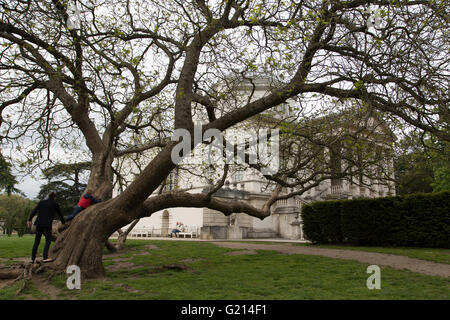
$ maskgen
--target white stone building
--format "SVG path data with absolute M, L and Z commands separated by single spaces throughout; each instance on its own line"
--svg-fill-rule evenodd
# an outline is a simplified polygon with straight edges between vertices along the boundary
M 301 207 L 303 203 L 332 199 L 350 199 L 358 197 L 378 197 L 395 194 L 393 182 L 380 182 L 374 177 L 368 178 L 361 174 L 360 179 L 356 178 L 331 179 L 325 180 L 315 187 L 310 189 L 301 195 L 289 199 L 277 201 L 271 208 L 271 215 L 263 220 L 238 212 L 228 216 L 216 211 L 206 208 L 172 208 L 154 213 L 151 217 L 141 219 L 131 234 L 144 236 L 166 236 L 175 226 L 177 222 L 182 222 L 186 227 L 186 233 L 205 239 L 279 238 L 303 239 L 303 234 L 301 226 Z M 271 188 L 261 174 L 252 169 L 239 170 L 239 166 L 233 167 L 224 187 L 215 193 L 216 197 L 227 199 L 238 199 L 248 202 L 257 207 L 262 207 L 271 194 Z M 208 165 L 201 165 L 202 161 L 198 162 L 189 167 L 189 174 L 181 168 L 169 174 L 166 186 L 166 191 L 177 189 L 182 189 L 192 193 L 204 192 L 211 186 L 211 180 L 216 180 L 223 173 L 216 168 L 210 173 Z M 271 117 L 287 119 L 294 118 L 295 101 L 291 100 L 266 113 Z M 381 141 L 388 141 L 394 139 L 387 126 L 374 117 L 370 117 L 369 123 L 373 129 L 373 134 L 384 137 Z M 248 99 L 250 83 L 235 86 L 234 90 L 235 94 L 229 105 L 223 108 L 222 113 L 229 108 L 233 108 L 233 100 L 236 104 L 243 99 Z M 260 79 L 252 83 L 252 99 L 256 99 L 264 95 L 270 90 L 266 80 Z M 255 120 L 253 119 L 230 130 L 232 135 L 241 135 L 248 131 Z M 383 174 L 393 177 L 393 164 L 391 158 L 386 158 L 385 164 L 386 170 Z M 376 142 L 385 149 L 389 148 L 389 143 Z M 197 115 L 197 121 L 202 122 L 202 115 Z

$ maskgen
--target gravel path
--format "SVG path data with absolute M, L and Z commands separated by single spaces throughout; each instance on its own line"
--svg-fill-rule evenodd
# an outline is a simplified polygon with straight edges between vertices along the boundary
M 364 263 L 382 266 L 386 266 L 398 269 L 405 269 L 414 272 L 428 275 L 446 277 L 450 277 L 450 264 L 437 263 L 429 261 L 416 259 L 398 255 L 386 254 L 369 252 L 350 250 L 335 249 L 315 248 L 290 245 L 285 245 L 253 244 L 233 242 L 211 242 L 221 247 L 234 249 L 257 250 L 271 250 L 286 254 L 301 254 L 323 256 L 339 259 L 354 260 Z

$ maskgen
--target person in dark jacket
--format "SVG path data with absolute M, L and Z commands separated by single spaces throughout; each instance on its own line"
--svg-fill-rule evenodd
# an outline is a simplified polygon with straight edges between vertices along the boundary
M 75 207 L 73 211 L 69 216 L 65 217 L 66 221 L 70 221 L 71 220 L 79 213 L 91 205 L 96 203 L 101 202 L 101 199 L 95 199 L 91 194 L 91 190 L 87 189 L 84 195 L 83 195 L 78 203 Z
M 39 246 L 42 235 L 46 236 L 45 237 L 45 243 L 43 255 L 43 262 L 49 262 L 54 260 L 48 258 L 48 253 L 52 238 L 52 223 L 54 218 L 54 214 L 57 213 L 62 223 L 64 224 L 65 220 L 61 213 L 60 208 L 58 204 L 55 200 L 56 194 L 55 192 L 51 192 L 46 200 L 41 200 L 38 204 L 33 210 L 30 215 L 27 222 L 27 226 L 31 229 L 32 220 L 35 215 L 38 214 L 34 224 L 36 227 L 36 232 L 34 244 L 32 250 L 32 257 L 31 259 L 34 264 L 36 257 L 37 250 Z

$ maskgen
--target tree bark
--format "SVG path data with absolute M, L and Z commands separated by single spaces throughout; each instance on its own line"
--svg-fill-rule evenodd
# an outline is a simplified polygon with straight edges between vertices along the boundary
M 111 234 L 124 224 L 109 222 L 106 216 L 117 216 L 121 222 L 122 214 L 116 215 L 118 209 L 114 206 L 114 200 L 104 201 L 111 198 L 112 194 L 112 173 L 111 164 L 113 159 L 112 152 L 107 153 L 103 152 L 94 155 L 91 167 L 91 172 L 87 187 L 92 190 L 93 196 L 98 199 L 102 199 L 103 202 L 93 205 L 79 213 L 73 220 L 58 228 L 57 237 L 50 251 L 50 256 L 54 258 L 53 266 L 60 270 L 64 270 L 70 265 L 76 265 L 80 267 L 83 276 L 90 278 L 103 277 L 105 273 L 102 263 L 102 255 L 105 244 L 108 249 L 108 239 Z M 113 226 L 117 226 L 115 230 Z
M 60 270 L 64 270 L 70 265 L 77 265 L 80 269 L 83 277 L 92 278 L 96 278 L 105 276 L 105 271 L 102 262 L 103 249 L 110 235 L 122 225 L 128 223 L 123 218 L 122 212 L 118 212 L 114 199 L 106 202 L 94 205 L 80 212 L 72 221 L 68 222 L 68 227 L 61 231 L 50 251 L 50 256 L 54 258 L 53 266 Z
M 122 206 L 118 204 L 121 198 L 116 198 L 93 205 L 82 211 L 71 221 L 60 228 L 58 236 L 50 252 L 50 257 L 54 258 L 53 267 L 60 270 L 64 270 L 71 265 L 77 265 L 80 269 L 83 277 L 90 278 L 97 278 L 106 276 L 102 261 L 103 249 L 108 241 L 109 236 L 120 228 L 131 223 L 133 227 L 138 222 L 135 218 L 146 215 L 149 215 L 142 206 L 124 211 Z M 119 241 L 123 244 L 127 238 L 124 237 Z M 131 231 L 131 225 L 127 232 Z M 115 247 L 120 248 L 120 245 Z
M 23 273 L 23 270 L 5 270 L 7 271 L 0 270 L 0 280 L 16 279 L 18 277 Z
M 108 240 L 105 243 L 106 248 L 111 252 L 117 252 L 117 249 L 115 245 Z
M 139 219 L 135 219 L 125 231 L 123 231 L 120 229 L 118 230 L 119 234 L 115 248 L 118 251 L 123 250 L 125 245 L 125 243 L 129 234 L 139 221 Z
M 87 188 L 93 190 L 93 196 L 100 199 L 105 200 L 112 198 L 112 166 L 113 156 L 112 151 L 95 154 L 91 166 L 91 171 L 88 183 Z
M 53 266 L 63 271 L 70 265 L 78 265 L 84 277 L 91 278 L 105 277 L 105 272 L 102 262 L 103 249 L 110 235 L 120 228 L 131 223 L 137 218 L 143 216 L 149 216 L 148 212 L 143 212 L 144 208 L 142 204 L 147 197 L 154 191 L 174 166 L 170 160 L 170 151 L 172 146 L 169 146 L 150 164 L 146 178 L 153 182 L 142 188 L 133 188 L 133 186 L 142 183 L 143 177 L 139 178 L 122 194 L 116 198 L 93 205 L 82 211 L 61 231 L 49 255 L 55 259 Z M 108 155 L 107 157 L 99 156 L 94 158 L 92 165 L 88 188 L 92 189 L 94 196 L 104 199 L 110 198 L 112 193 L 111 168 L 112 156 Z

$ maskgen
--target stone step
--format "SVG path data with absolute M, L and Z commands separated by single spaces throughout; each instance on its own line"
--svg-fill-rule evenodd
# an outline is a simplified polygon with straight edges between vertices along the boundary
M 269 229 L 267 230 L 256 230 L 248 231 L 247 234 L 247 238 L 251 238 L 255 239 L 260 238 L 279 238 L 279 235 L 274 231 Z

